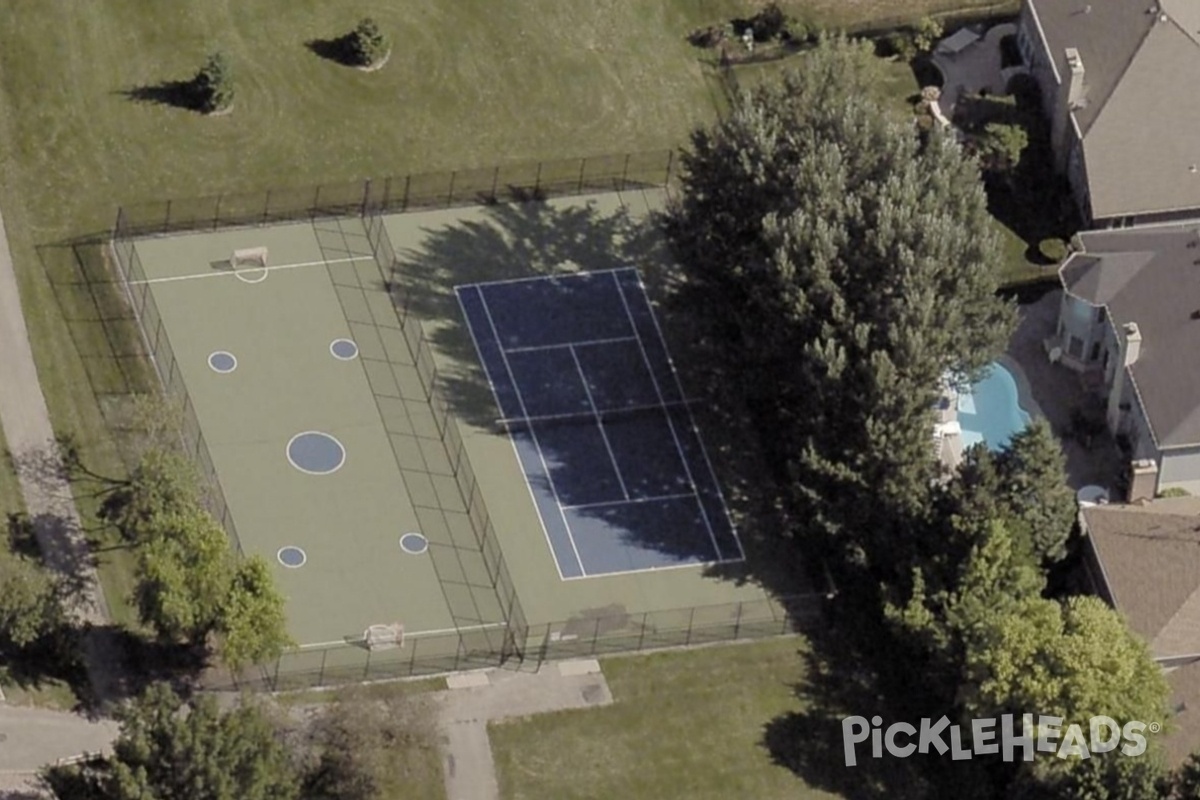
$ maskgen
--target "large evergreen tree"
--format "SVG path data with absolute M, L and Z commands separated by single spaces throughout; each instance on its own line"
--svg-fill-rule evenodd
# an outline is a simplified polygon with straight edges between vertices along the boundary
M 925 145 L 874 99 L 879 75 L 868 44 L 835 39 L 821 44 L 779 85 L 766 85 L 737 97 L 730 113 L 714 127 L 696 132 L 683 159 L 682 194 L 670 213 L 667 232 L 686 280 L 681 296 L 712 321 L 711 332 L 736 383 L 759 412 L 776 460 L 785 462 L 800 514 L 883 570 L 909 567 L 899 536 L 925 513 L 934 466 L 929 451 L 930 409 L 944 373 L 970 377 L 996 355 L 1012 330 L 1013 310 L 995 297 L 1000 247 L 990 225 L 977 165 L 952 142 L 936 136 Z

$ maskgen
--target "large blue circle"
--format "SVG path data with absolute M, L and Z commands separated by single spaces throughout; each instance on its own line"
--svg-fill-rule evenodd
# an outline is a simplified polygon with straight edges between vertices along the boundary
M 297 469 L 308 474 L 319 475 L 331 474 L 344 464 L 346 455 L 344 447 L 335 437 L 322 432 L 310 431 L 295 435 L 287 445 L 287 455 L 289 462 Z

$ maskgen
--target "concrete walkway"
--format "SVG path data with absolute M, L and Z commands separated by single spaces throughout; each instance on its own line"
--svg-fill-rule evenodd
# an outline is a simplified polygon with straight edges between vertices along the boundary
M 118 732 L 118 724 L 112 720 L 90 721 L 76 714 L 28 708 L 6 707 L 0 710 L 0 773 L 18 772 L 36 770 L 46 764 L 87 753 L 108 752 Z
M 983 37 L 956 53 L 944 52 L 935 48 L 932 58 L 933 62 L 943 74 L 944 83 L 939 104 L 946 116 L 952 118 L 954 108 L 960 96 L 985 90 L 993 94 L 1004 94 L 1012 70 L 1003 70 L 1001 51 L 999 42 L 1004 36 L 1016 33 L 1016 26 L 1010 22 L 991 27 Z
M 487 730 L 488 722 L 574 708 L 586 708 L 610 704 L 613 698 L 598 664 L 594 659 L 544 664 L 537 673 L 494 670 L 453 675 L 448 680 L 449 690 L 438 694 L 436 700 L 443 753 L 447 800 L 499 800 L 500 796 Z
M 105 626 L 109 621 L 108 611 L 72 496 L 54 445 L 54 434 L 36 370 L 4 224 L 0 216 L 0 421 L 17 474 L 26 507 L 46 564 L 65 576 L 75 590 L 68 612 L 80 626 Z M 114 655 L 106 637 L 89 634 L 84 640 L 85 657 L 94 695 L 108 697 L 113 678 Z

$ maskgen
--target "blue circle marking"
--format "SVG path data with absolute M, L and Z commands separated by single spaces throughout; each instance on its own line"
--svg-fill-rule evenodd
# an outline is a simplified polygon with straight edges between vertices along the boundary
M 428 549 L 428 540 L 420 533 L 411 532 L 403 535 L 400 539 L 400 545 L 404 552 L 415 555 L 425 553 Z
M 226 374 L 235 370 L 237 366 L 237 360 L 235 356 L 228 352 L 224 351 L 215 351 L 208 358 L 208 363 L 211 369 L 217 373 Z
M 358 355 L 359 350 L 357 345 L 354 341 L 347 339 L 335 339 L 330 346 L 330 351 L 335 358 L 346 361 L 355 359 Z
M 291 568 L 298 568 L 304 566 L 307 560 L 306 552 L 299 547 L 291 546 L 287 546 L 280 549 L 277 554 L 277 558 L 284 567 Z
M 316 431 L 309 431 L 295 435 L 289 442 L 286 449 L 287 457 L 292 466 L 306 474 L 319 475 L 329 474 L 341 468 L 345 462 L 346 454 L 344 446 L 332 435 Z

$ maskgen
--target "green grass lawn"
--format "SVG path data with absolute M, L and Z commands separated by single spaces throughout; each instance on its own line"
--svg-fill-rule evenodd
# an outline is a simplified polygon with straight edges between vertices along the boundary
M 777 716 L 799 709 L 791 686 L 803 679 L 801 659 L 796 654 L 804 644 L 801 638 L 785 638 L 753 643 L 603 660 L 603 670 L 614 696 L 614 704 L 605 708 L 569 711 L 491 725 L 489 730 L 504 800 L 647 798 L 658 800 L 728 800 L 738 798 L 803 800 L 832 796 L 806 787 L 790 770 L 774 764 L 763 744 L 764 726 Z

